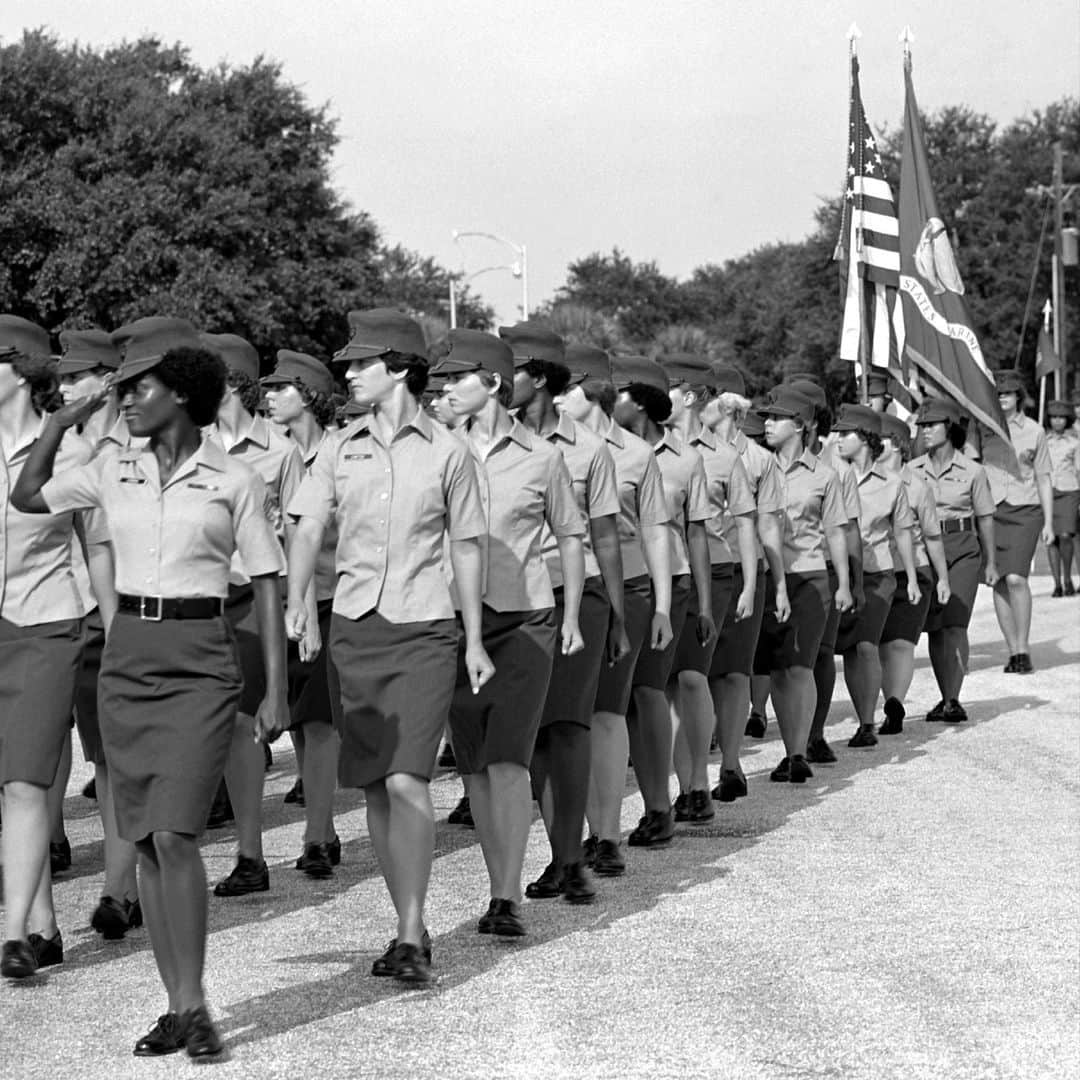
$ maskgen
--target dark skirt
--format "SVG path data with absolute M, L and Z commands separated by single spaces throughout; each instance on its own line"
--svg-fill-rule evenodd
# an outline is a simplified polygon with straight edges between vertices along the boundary
M 730 602 L 718 638 L 709 672 L 710 679 L 718 678 L 731 674 L 751 675 L 753 671 L 754 656 L 759 638 L 765 607 L 766 584 L 764 566 L 759 562 L 757 572 L 753 613 L 750 617 L 739 621 L 734 620 L 737 600 L 743 589 L 743 576 L 741 564 L 735 564 Z
M 1080 490 L 1063 492 L 1055 490 L 1053 494 L 1053 506 L 1052 523 L 1055 536 L 1071 536 L 1077 534 L 1078 524 L 1078 513 L 1080 513 Z
M 838 587 L 838 578 L 833 564 L 829 561 L 826 568 L 830 598 L 826 615 L 826 619 L 819 648 L 820 652 L 835 652 L 841 618 L 841 614 L 831 599 L 835 594 Z M 854 580 L 849 560 L 849 583 Z
M 254 716 L 266 693 L 266 681 L 262 648 L 252 585 L 230 586 L 225 612 L 236 640 L 236 650 L 243 682 L 242 692 L 237 712 L 249 716 Z
M 333 613 L 330 632 L 331 663 L 328 667 L 330 692 L 340 703 L 335 710 L 340 735 L 339 782 L 344 787 L 365 787 L 397 772 L 430 779 L 454 692 L 459 640 L 457 622 L 447 619 L 393 624 L 374 611 L 355 620 Z
M 1044 520 L 1041 507 L 1037 505 L 1014 506 L 1008 503 L 998 504 L 994 517 L 994 529 L 996 564 L 999 576 L 1011 575 L 1028 578 Z
M 910 604 L 907 595 L 907 573 L 901 570 L 896 572 L 896 588 L 887 618 L 880 637 L 880 645 L 897 640 L 906 641 L 914 645 L 922 632 L 936 587 L 936 577 L 930 567 L 917 567 L 917 581 L 920 591 L 920 602 L 916 605 Z
M 814 668 L 829 609 L 834 606 L 828 573 L 823 570 L 807 573 L 787 573 L 786 582 L 791 611 L 788 621 L 781 623 L 776 618 L 776 595 L 772 575 L 767 575 L 765 611 L 754 663 L 755 674 L 766 675 L 773 671 L 797 667 Z
M 624 581 L 624 611 L 627 635 L 630 643 L 630 653 L 617 664 L 610 668 L 605 662 L 601 664 L 594 711 L 625 716 L 629 707 L 632 689 L 632 679 L 641 649 L 648 648 L 646 640 L 651 626 L 652 612 L 651 578 L 646 574 Z
M 99 710 L 106 761 L 111 777 L 119 835 L 135 843 L 158 831 L 198 836 L 204 832 L 209 811 L 220 782 L 232 740 L 241 679 L 233 633 L 226 618 L 147 622 L 134 615 L 119 613 L 114 617 L 102 658 L 99 685 Z
M 288 686 L 291 720 L 290 729 L 296 729 L 308 724 L 332 724 L 334 717 L 329 686 L 328 666 L 331 662 L 329 644 L 333 600 L 318 601 L 318 619 L 322 648 L 314 661 L 309 663 L 301 661 L 299 653 L 299 643 L 290 641 L 288 645 Z
M 605 664 L 607 637 L 611 608 L 601 576 L 594 576 L 586 580 L 580 605 L 579 624 L 585 648 L 571 656 L 564 656 L 556 647 L 547 695 L 540 724 L 541 728 L 557 722 L 570 723 L 589 728 L 593 714 L 601 668 Z M 555 589 L 554 621 L 557 627 L 561 625 L 563 617 L 563 587 Z
M 671 611 L 672 640 L 666 649 L 659 652 L 645 647 L 640 651 L 632 679 L 632 687 L 640 686 L 660 690 L 665 689 L 673 667 L 678 646 L 687 617 L 691 596 L 694 590 L 690 574 L 673 577 L 672 582 Z
M 708 675 L 717 643 L 717 636 L 705 647 L 700 644 L 697 634 L 697 617 L 700 611 L 696 587 L 692 588 L 687 613 L 677 647 L 671 675 L 684 671 L 693 671 Z M 715 564 L 711 567 L 710 584 L 713 619 L 717 629 L 722 625 L 732 600 L 734 579 L 733 564 Z
M 982 559 L 980 542 L 974 532 L 943 533 L 942 538 L 947 565 L 951 595 L 947 604 L 943 606 L 938 603 L 936 596 L 932 597 L 924 628 L 928 633 L 947 628 L 966 628 L 970 623 L 974 601 L 982 572 Z
M 105 641 L 105 631 L 100 611 L 96 608 L 85 618 L 86 634 L 75 694 L 75 713 L 78 732 L 85 760 L 96 766 L 105 764 L 104 748 L 101 736 L 98 712 L 98 682 Z
M 835 649 L 839 653 L 844 653 L 862 643 L 867 643 L 875 646 L 879 644 L 884 626 L 889 614 L 897 587 L 896 575 L 892 570 L 880 572 L 866 572 L 863 579 L 864 603 L 856 613 L 848 612 L 842 616 Z
M 47 787 L 53 783 L 63 747 L 69 731 L 84 635 L 82 619 L 63 620 L 20 627 L 0 617 L 0 785 L 16 781 Z
M 459 654 L 456 686 L 450 711 L 451 737 L 459 771 L 464 774 L 480 772 L 492 764 L 511 763 L 526 767 L 530 764 L 549 686 L 557 635 L 554 611 L 550 608 L 537 611 L 497 612 L 485 605 L 483 609 L 483 645 L 496 669 L 495 674 L 477 694 L 473 694 L 464 661 L 464 647 Z

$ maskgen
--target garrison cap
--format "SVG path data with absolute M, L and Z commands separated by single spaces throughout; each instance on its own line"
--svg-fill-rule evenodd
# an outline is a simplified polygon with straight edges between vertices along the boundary
M 824 389 L 816 382 L 801 377 L 787 381 L 785 385 L 810 400 L 816 408 L 827 408 L 828 403 Z
M 746 396 L 745 381 L 741 372 L 732 366 L 721 365 L 713 368 L 715 388 L 718 393 L 733 393 L 742 397 Z
M 200 348 L 206 347 L 194 326 L 186 319 L 171 317 L 152 316 L 143 318 L 119 328 L 111 333 L 111 341 L 121 354 L 121 361 L 116 378 L 119 383 L 135 378 L 157 366 L 169 350 L 185 347 Z
M 246 375 L 255 380 L 259 379 L 260 362 L 257 350 L 245 339 L 238 335 L 230 333 L 217 334 L 201 333 L 200 337 L 205 347 L 218 354 L 224 362 L 228 371 Z
M 595 346 L 584 344 L 567 344 L 565 351 L 565 364 L 571 372 L 571 384 L 576 384 L 591 379 L 610 381 L 612 377 L 610 356 L 606 351 Z
M 865 405 L 848 403 L 840 405 L 840 411 L 832 425 L 832 431 L 840 433 L 862 430 L 880 435 L 882 431 L 880 414 Z
M 950 400 L 942 398 L 928 398 L 923 401 L 918 410 L 915 421 L 916 425 L 927 425 L 939 423 L 955 424 L 959 422 L 959 411 Z
M 498 336 L 508 344 L 512 351 L 515 368 L 523 366 L 531 361 L 543 361 L 565 365 L 565 344 L 562 337 L 548 328 L 532 321 L 524 321 L 509 327 L 498 327 Z
M 276 365 L 272 373 L 260 380 L 261 386 L 268 387 L 276 385 L 300 383 L 313 392 L 321 393 L 329 397 L 333 392 L 334 384 L 332 375 L 326 365 L 316 358 L 303 353 L 282 349 L 276 353 Z
M 391 352 L 414 356 L 422 360 L 427 360 L 428 349 L 421 326 L 415 319 L 393 308 L 377 308 L 364 311 L 355 310 L 348 313 L 348 320 L 352 335 L 348 343 L 332 357 L 333 362 L 345 362 L 374 359 Z
M 445 338 L 435 346 L 432 354 L 438 356 L 435 372 L 438 376 L 445 377 L 482 371 L 500 375 L 504 384 L 512 384 L 514 377 L 514 357 L 510 346 L 504 341 L 486 332 L 456 328 L 450 330 Z
M 888 395 L 888 387 L 890 376 L 887 369 L 872 366 L 868 372 L 867 379 L 868 394 L 874 396 Z
M 761 414 L 755 410 L 751 410 L 746 415 L 741 423 L 740 428 L 745 435 L 749 438 L 758 438 L 764 434 L 764 420 Z
M 109 333 L 99 329 L 89 330 L 64 330 L 59 335 L 62 353 L 59 359 L 57 374 L 61 376 L 71 375 L 104 367 L 115 372 L 121 361 L 120 353 Z
M 1061 417 L 1070 418 L 1074 416 L 1074 406 L 1062 400 L 1055 400 L 1048 403 L 1046 413 L 1050 417 L 1059 416 Z
M 1022 395 L 1027 391 L 1021 373 L 1015 369 L 1004 369 L 993 372 L 998 394 L 1015 393 Z
M 612 381 L 617 389 L 622 390 L 633 384 L 641 384 L 654 387 L 666 394 L 670 387 L 670 381 L 663 367 L 654 361 L 639 355 L 617 355 L 612 358 Z
M 13 360 L 17 354 L 48 357 L 51 355 L 49 335 L 43 328 L 32 322 L 19 316 L 10 314 L 0 314 L 0 360 Z
M 774 388 L 769 394 L 765 403 L 758 407 L 758 412 L 765 417 L 797 419 L 808 425 L 814 418 L 814 403 L 806 396 L 788 385 L 783 384 Z
M 686 353 L 661 354 L 657 359 L 668 375 L 671 386 L 689 385 L 693 386 L 702 385 L 712 390 L 715 386 L 715 378 L 712 366 L 707 360 L 697 355 Z
M 912 439 L 912 434 L 908 423 L 900 418 L 888 413 L 875 414 L 880 417 L 881 427 L 881 436 L 893 439 L 894 441 L 901 440 L 906 443 Z

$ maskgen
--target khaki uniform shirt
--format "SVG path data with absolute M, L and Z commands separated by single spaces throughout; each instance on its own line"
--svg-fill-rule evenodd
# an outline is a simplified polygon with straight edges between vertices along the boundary
M 999 466 L 989 464 L 985 466 L 995 504 L 1008 503 L 1015 506 L 1030 505 L 1040 505 L 1036 476 L 1050 477 L 1052 473 L 1052 464 L 1047 447 L 1046 435 L 1040 424 L 1019 412 L 1009 419 L 1009 432 L 1019 467 L 1019 477 L 1015 476 Z
M 925 481 L 934 499 L 939 521 L 962 519 L 974 516 L 994 516 L 995 505 L 986 471 L 982 465 L 959 452 L 954 452 L 951 462 L 940 473 L 928 455 L 919 456 L 910 463 L 910 469 Z
M 1057 492 L 1070 492 L 1080 489 L 1080 440 L 1068 428 L 1062 435 L 1049 430 L 1046 434 L 1046 444 L 1051 463 L 1051 479 L 1053 490 Z
M 625 581 L 646 575 L 648 571 L 640 528 L 667 524 L 670 520 L 662 479 L 654 452 L 646 442 L 611 421 L 605 435 L 605 441 L 614 461 L 618 491 L 619 508 L 617 520 Z
M 899 474 L 887 472 L 873 462 L 869 469 L 861 476 L 853 469 L 857 479 L 861 511 L 860 528 L 862 543 L 864 572 L 877 573 L 904 568 L 898 559 L 894 561 L 891 542 L 894 530 L 912 527 L 914 516 L 908 502 L 906 486 Z
M 783 509 L 783 490 L 779 475 L 775 456 L 770 452 L 746 436 L 742 431 L 736 429 L 734 437 L 730 444 L 738 453 L 746 471 L 758 515 L 780 513 Z M 738 537 L 733 518 L 727 517 L 724 524 L 725 538 L 733 553 L 733 558 L 738 562 L 740 555 Z M 764 559 L 764 551 L 759 538 L 755 535 L 755 546 L 758 560 Z
M 914 554 L 916 568 L 929 566 L 930 562 L 926 545 L 926 539 L 940 539 L 941 531 L 934 497 L 923 476 L 913 471 L 906 463 L 900 471 L 914 519 L 911 529 Z M 890 538 L 891 552 L 896 570 L 903 569 L 894 539 Z
M 753 515 L 756 507 L 749 479 L 744 466 L 736 450 L 729 444 L 719 442 L 714 433 L 702 427 L 690 441 L 690 445 L 701 455 L 706 475 L 708 497 L 714 513 L 706 524 L 711 564 L 716 565 L 733 563 L 736 559 L 737 545 L 733 547 L 728 541 L 728 533 L 735 533 L 734 518 Z
M 850 519 L 844 504 L 837 474 L 807 449 L 785 469 L 778 460 L 777 465 L 784 493 L 783 552 L 786 572 L 808 573 L 825 570 L 827 553 L 826 530 L 833 528 L 842 528 Z
M 666 431 L 654 450 L 661 473 L 669 515 L 668 527 L 670 540 L 671 570 L 673 577 L 690 573 L 686 536 L 688 523 L 708 522 L 713 513 L 708 496 L 706 474 L 701 456 L 696 449 L 682 444 L 677 436 L 670 431 Z

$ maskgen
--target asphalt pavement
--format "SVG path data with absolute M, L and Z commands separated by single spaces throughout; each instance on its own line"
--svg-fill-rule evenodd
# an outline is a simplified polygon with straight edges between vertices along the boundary
M 475 833 L 444 823 L 461 792 L 458 777 L 443 771 L 431 787 L 440 821 L 428 913 L 437 982 L 421 991 L 368 975 L 394 930 L 393 914 L 367 838 L 362 797 L 340 792 L 337 823 L 345 846 L 336 877 L 315 883 L 292 868 L 302 840 L 302 812 L 281 802 L 294 777 L 288 740 L 279 741 L 267 783 L 265 844 L 271 891 L 232 901 L 211 897 L 206 990 L 228 1047 L 215 1069 L 224 1077 L 696 1077 L 1075 1078 L 1080 1060 L 1080 889 L 1080 598 L 1053 600 L 1045 577 L 1034 579 L 1033 676 L 1009 675 L 988 589 L 981 589 L 971 632 L 971 670 L 963 696 L 971 721 L 958 727 L 924 723 L 922 715 L 938 700 L 924 647 L 920 647 L 904 733 L 866 751 L 845 748 L 854 723 L 840 677 L 827 733 L 841 757 L 804 786 L 771 784 L 767 775 L 783 754 L 774 723 L 744 754 L 750 797 L 721 807 L 709 826 L 682 826 L 670 848 L 629 852 L 625 878 L 599 881 L 598 902 L 585 908 L 548 900 L 525 903 L 526 939 L 480 937 L 474 923 L 487 905 L 486 877 Z M 145 929 L 106 944 L 87 925 L 101 886 L 101 833 L 95 805 L 78 794 L 89 773 L 78 752 L 65 808 L 74 864 L 54 885 L 66 963 L 22 983 L 0 984 L 0 1077 L 157 1077 L 198 1067 L 183 1057 L 135 1059 L 130 1048 L 165 1006 Z M 234 834 L 210 832 L 203 849 L 211 882 L 232 867 Z M 526 865 L 527 881 L 548 861 L 540 823 L 534 825 Z M 641 807 L 629 773 L 622 824 L 634 826 Z

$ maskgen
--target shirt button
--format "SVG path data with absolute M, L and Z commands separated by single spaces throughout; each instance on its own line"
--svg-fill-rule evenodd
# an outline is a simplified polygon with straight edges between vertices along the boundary
M 388 497 L 388 493 L 385 492 L 380 494 L 380 500 L 386 500 Z
M 378 553 L 382 553 L 383 549 L 383 547 L 381 546 L 377 546 L 376 548 L 376 552 Z

